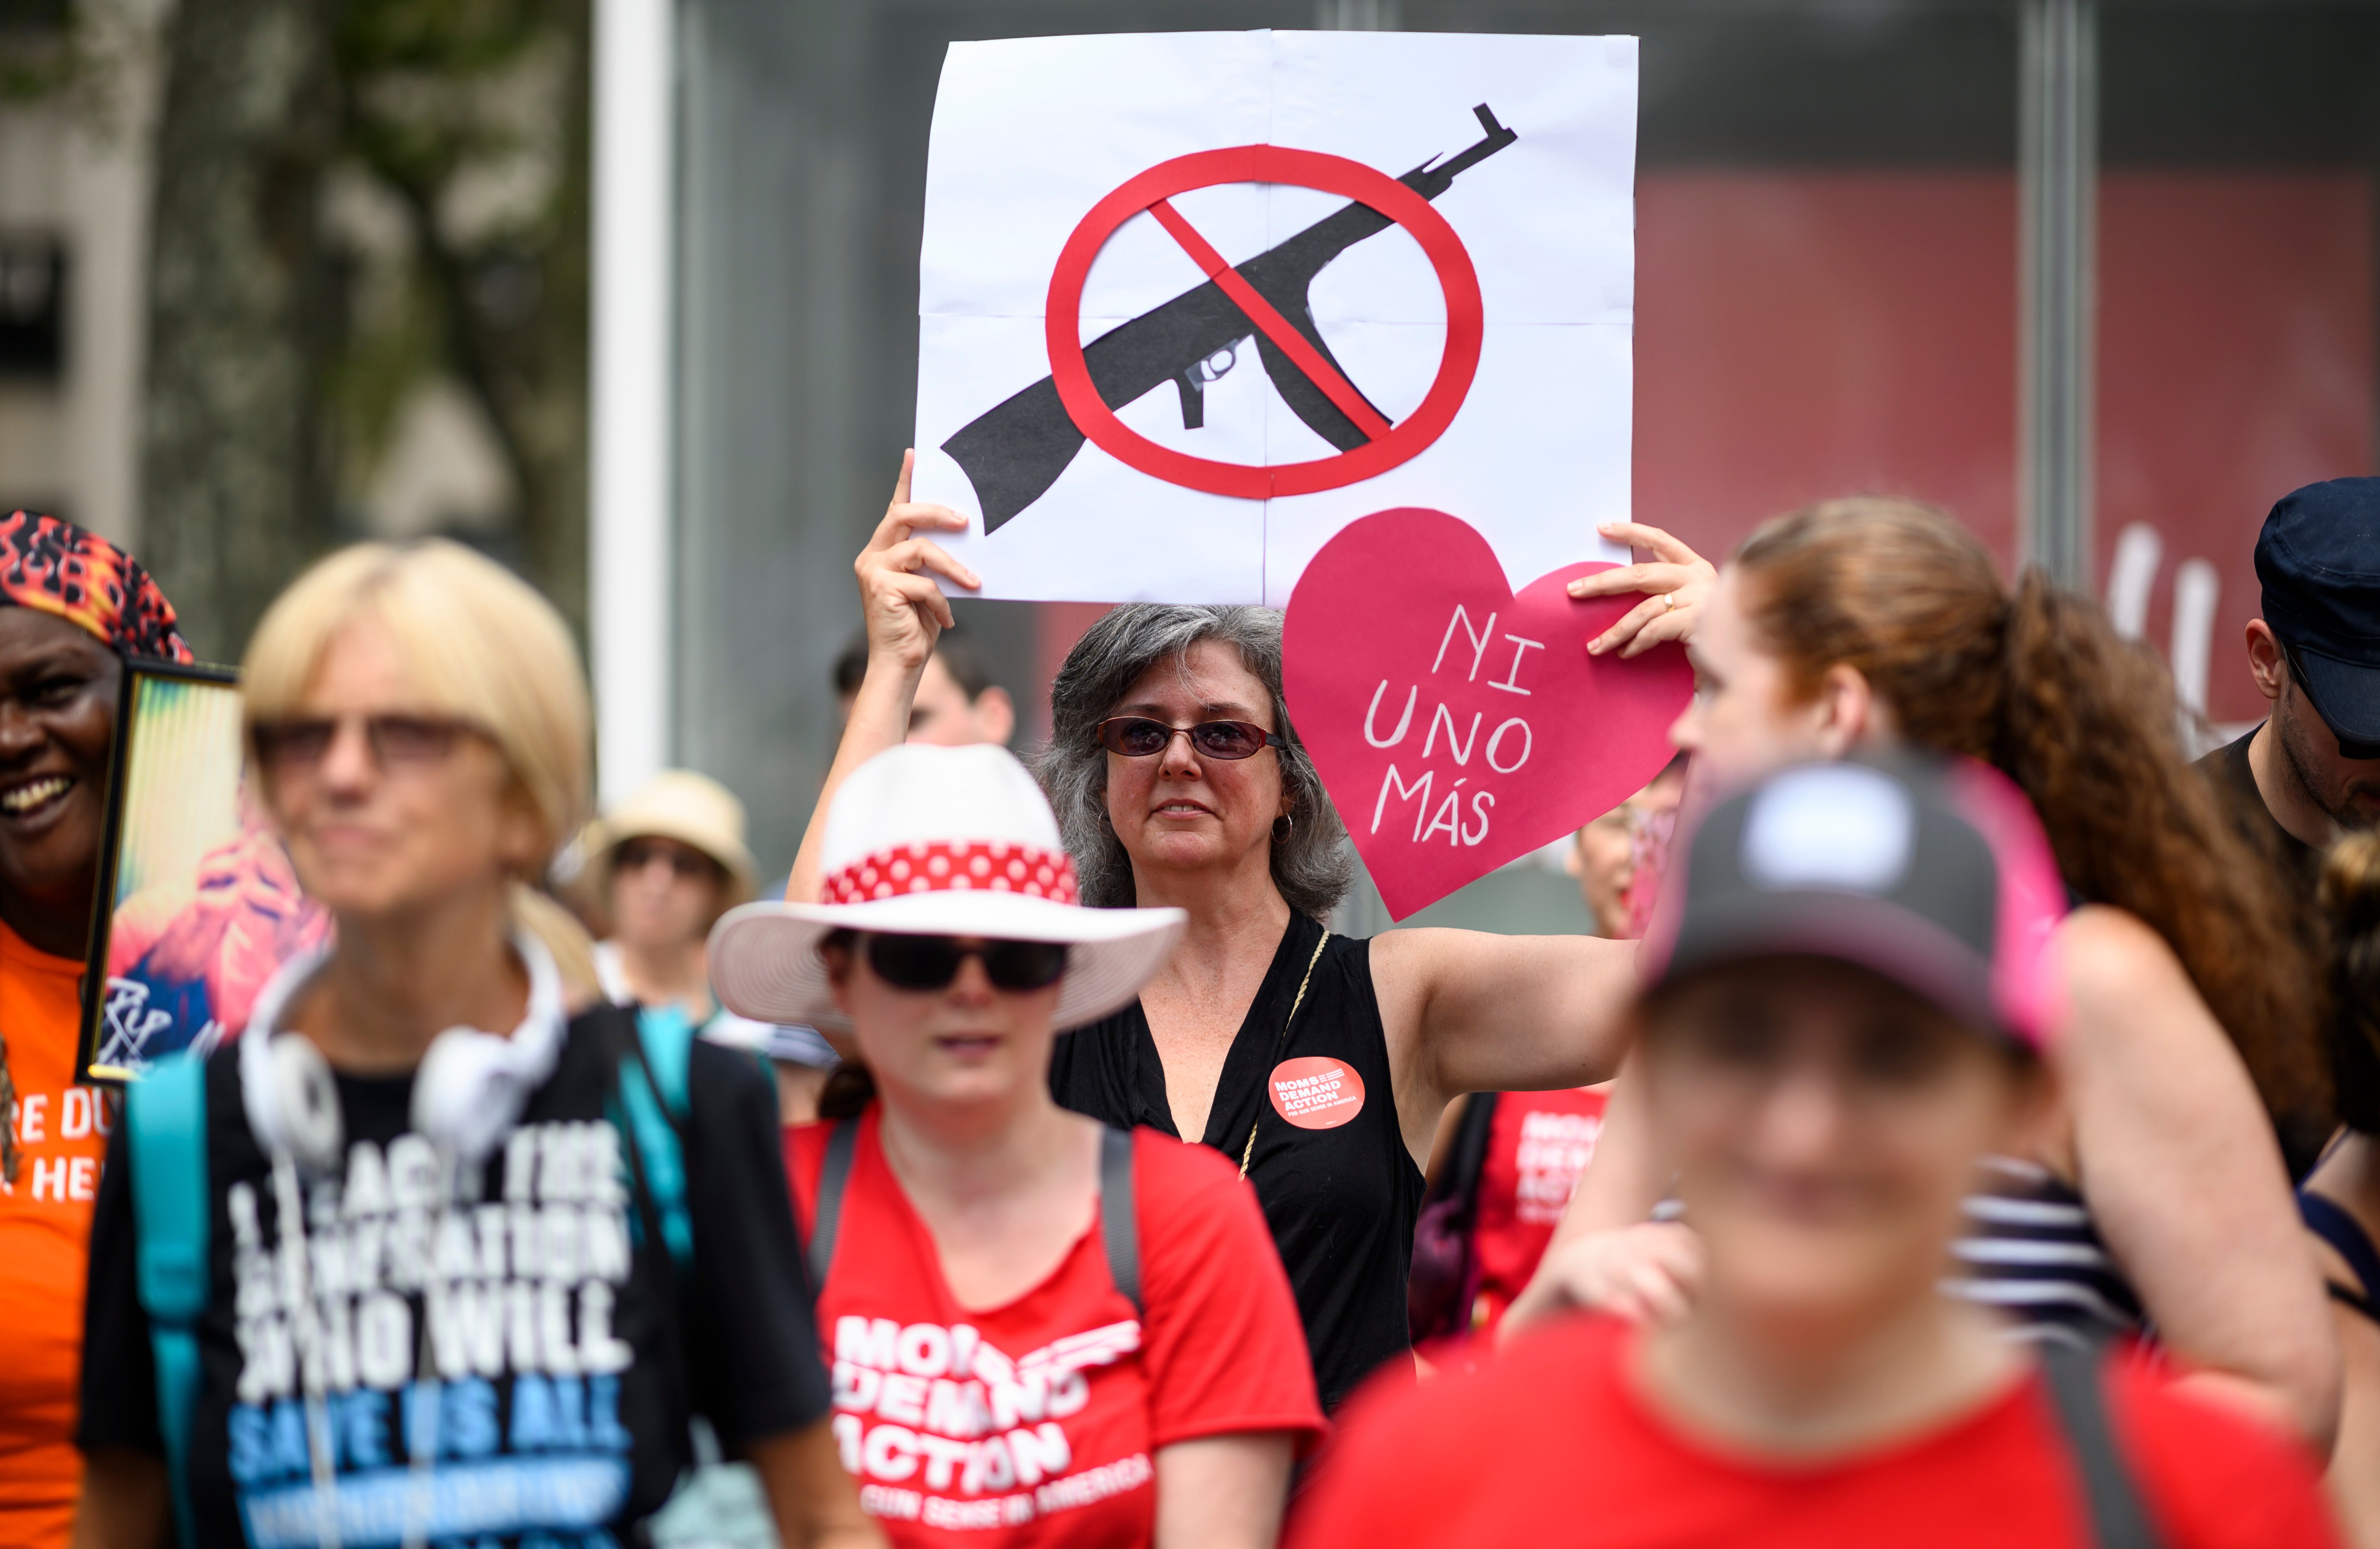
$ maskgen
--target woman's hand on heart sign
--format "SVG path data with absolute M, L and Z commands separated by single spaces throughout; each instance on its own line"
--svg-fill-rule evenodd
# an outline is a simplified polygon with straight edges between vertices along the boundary
M 1634 523 L 1602 523 L 1597 530 L 1607 540 L 1630 544 L 1636 562 L 1571 581 L 1567 590 L 1574 599 L 1639 592 L 1649 595 L 1586 647 L 1589 655 L 1601 655 L 1617 648 L 1622 660 L 1634 657 L 1658 643 L 1690 639 L 1717 579 L 1716 567 L 1663 528 Z

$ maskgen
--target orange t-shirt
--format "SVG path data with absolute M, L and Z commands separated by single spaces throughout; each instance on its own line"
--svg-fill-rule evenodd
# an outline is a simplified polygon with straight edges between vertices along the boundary
M 88 1241 L 105 1142 L 118 1111 L 115 1094 L 76 1083 L 81 962 L 42 953 L 0 925 L 0 1033 L 18 1099 L 15 1123 L 21 1155 L 14 1186 L 0 1180 L 0 1544 L 62 1547 L 68 1540 L 83 1465 L 71 1439 L 76 1418 Z

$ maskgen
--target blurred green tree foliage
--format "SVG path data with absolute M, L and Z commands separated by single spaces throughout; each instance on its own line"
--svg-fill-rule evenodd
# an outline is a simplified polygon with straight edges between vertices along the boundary
M 176 599 L 202 654 L 233 658 L 270 598 L 313 556 L 368 531 L 368 503 L 410 403 L 431 382 L 458 388 L 501 461 L 505 510 L 468 535 L 519 568 L 584 627 L 589 0 L 180 0 L 164 35 L 165 89 L 157 138 L 143 468 L 143 553 Z

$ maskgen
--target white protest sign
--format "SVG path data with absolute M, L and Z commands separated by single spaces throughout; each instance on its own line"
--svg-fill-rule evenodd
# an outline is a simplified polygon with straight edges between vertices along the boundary
M 1595 536 L 1595 524 L 1629 517 L 1637 43 L 1633 38 L 1249 31 L 1069 37 L 953 44 L 944 66 L 932 124 L 921 270 L 916 497 L 956 507 L 973 526 L 945 541 L 999 599 L 1284 604 L 1307 561 L 1348 522 L 1391 506 L 1423 506 L 1457 514 L 1485 537 L 1515 584 L 1579 559 L 1626 559 Z

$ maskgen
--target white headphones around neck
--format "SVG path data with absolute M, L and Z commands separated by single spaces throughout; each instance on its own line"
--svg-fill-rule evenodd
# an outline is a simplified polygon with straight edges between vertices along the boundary
M 530 1094 L 550 1077 L 559 1059 L 567 1020 L 560 976 L 551 953 L 533 935 L 516 929 L 511 943 L 530 974 L 530 991 L 525 1017 L 509 1037 L 458 1024 L 437 1035 L 416 1069 L 410 1104 L 411 1127 L 467 1166 L 482 1162 L 513 1129 Z M 251 1130 L 267 1152 L 285 1153 L 310 1172 L 334 1171 L 345 1161 L 344 1128 L 336 1087 L 329 1063 L 310 1039 L 277 1027 L 287 1006 L 330 957 L 329 947 L 285 963 L 259 995 L 249 1023 L 238 1041 L 242 1102 Z

